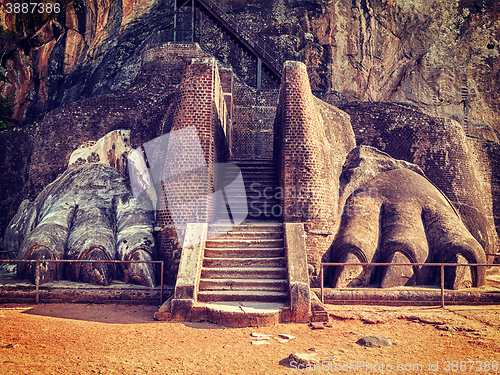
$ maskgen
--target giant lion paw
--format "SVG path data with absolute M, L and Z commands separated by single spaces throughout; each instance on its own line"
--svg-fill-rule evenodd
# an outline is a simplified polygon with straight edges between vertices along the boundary
M 330 258 L 331 262 L 350 263 L 487 263 L 484 250 L 464 225 L 459 215 L 444 195 L 428 180 L 416 170 L 411 170 L 405 165 L 396 165 L 394 160 L 378 151 L 369 151 L 374 153 L 379 161 L 385 160 L 382 167 L 370 168 L 374 177 L 367 172 L 346 200 L 339 231 L 332 245 Z M 373 282 L 379 282 L 382 288 L 407 285 L 426 285 L 435 283 L 439 268 L 428 266 L 388 266 L 377 269 L 372 266 L 347 265 L 334 268 L 332 283 L 334 287 L 349 287 L 366 286 Z M 446 266 L 445 287 L 453 289 L 485 285 L 485 267 Z M 356 169 L 345 168 L 343 178 L 350 180 L 357 173 Z
M 90 262 L 59 263 L 53 262 L 40 262 L 40 282 L 65 279 L 103 285 L 108 285 L 113 278 L 120 277 L 128 282 L 150 286 L 155 286 L 155 270 L 152 264 L 140 263 L 132 263 L 122 264 L 91 262 L 96 260 L 149 261 L 154 260 L 154 241 L 153 234 L 154 212 L 150 202 L 134 198 L 127 177 L 117 169 L 124 169 L 120 162 L 122 155 L 126 153 L 126 147 L 119 150 L 126 140 L 122 133 L 112 132 L 98 142 L 110 144 L 99 151 L 109 148 L 108 152 L 102 152 L 80 149 L 76 153 L 80 156 L 88 154 L 88 158 L 76 158 L 82 162 L 71 163 L 69 168 L 56 180 L 47 186 L 33 202 L 24 201 L 6 231 L 6 242 L 10 250 L 17 255 L 17 259 L 45 260 L 84 260 Z M 18 277 L 35 280 L 35 267 L 33 263 L 19 263 L 18 268 Z M 113 152 L 120 150 L 120 154 L 115 156 Z M 101 162 L 107 157 L 107 162 Z

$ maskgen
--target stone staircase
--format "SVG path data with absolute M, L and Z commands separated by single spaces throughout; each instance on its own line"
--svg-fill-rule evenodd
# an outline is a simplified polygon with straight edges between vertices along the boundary
M 237 200 L 243 202 L 230 207 L 232 214 L 241 214 L 245 207 L 248 211 L 247 219 L 262 220 L 281 220 L 282 213 L 280 201 L 277 197 L 280 190 L 275 162 L 271 159 L 263 159 L 261 160 L 233 160 L 232 163 L 238 166 L 241 170 L 245 186 L 246 193 L 245 197 L 241 196 L 242 192 L 234 191 L 229 187 L 225 189 L 225 194 L 239 199 Z M 228 169 L 225 174 L 224 179 L 224 185 L 227 185 L 237 177 L 238 171 L 234 169 Z M 218 209 L 230 209 L 223 205 L 218 205 Z M 224 216 L 218 213 L 219 218 Z
M 208 321 L 234 327 L 267 326 L 283 322 L 327 321 L 328 317 L 317 315 L 325 311 L 311 311 L 311 297 L 309 285 L 304 228 L 302 223 L 282 223 L 277 172 L 273 160 L 233 160 L 239 168 L 225 168 L 222 183 L 218 189 L 224 188 L 225 202 L 230 202 L 230 206 L 217 202 L 219 223 L 192 223 L 187 226 L 174 294 L 155 314 L 155 319 L 168 320 Z M 227 213 L 234 218 L 247 219 L 228 230 Z M 239 175 L 241 169 L 245 191 L 241 191 L 241 184 L 230 185 Z
M 219 302 L 223 301 L 254 302 L 287 302 L 289 298 L 282 223 L 254 223 L 241 225 L 226 233 L 219 232 L 220 227 L 215 224 L 210 225 L 208 235 L 210 239 L 206 241 L 198 295 L 198 302 Z
M 191 223 L 187 226 L 174 294 L 165 302 L 155 314 L 155 319 L 162 320 L 189 321 L 208 321 L 232 327 L 268 326 L 283 322 L 293 322 L 328 321 L 328 315 L 318 298 L 311 294 L 309 284 L 304 227 L 302 223 L 285 223 L 266 221 L 246 221 L 229 231 L 225 222 L 219 224 Z

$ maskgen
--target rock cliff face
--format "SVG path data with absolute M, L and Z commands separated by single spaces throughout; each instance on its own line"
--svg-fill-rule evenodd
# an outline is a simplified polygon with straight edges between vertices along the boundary
M 284 59 L 303 61 L 307 64 L 313 90 L 335 90 L 350 100 L 404 102 L 413 104 L 430 115 L 455 119 L 465 128 L 467 134 L 497 142 L 500 129 L 500 56 L 500 4 L 494 0 L 439 0 L 433 1 L 409 0 L 321 0 L 311 1 L 297 0 L 253 1 L 224 0 L 241 22 L 261 35 Z M 80 98 L 125 91 L 133 81 L 140 65 L 140 53 L 145 46 L 167 40 L 171 29 L 172 1 L 148 0 L 124 0 L 95 2 L 88 0 L 65 0 L 61 13 L 41 16 L 6 14 L 2 8 L 0 24 L 3 30 L 12 30 L 18 34 L 3 37 L 0 46 L 2 52 L 1 69 L 8 79 L 5 92 L 17 94 L 16 118 L 27 123 L 39 121 L 47 111 Z M 221 61 L 232 64 L 236 73 L 252 83 L 254 67 L 250 59 L 205 19 L 199 36 L 202 46 Z

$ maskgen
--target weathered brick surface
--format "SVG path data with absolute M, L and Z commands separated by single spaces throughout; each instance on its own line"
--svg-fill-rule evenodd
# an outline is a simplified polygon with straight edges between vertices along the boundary
M 158 211 L 156 225 L 164 229 L 158 236 L 160 247 L 160 256 L 167 261 L 166 274 L 168 282 L 174 282 L 183 240 L 183 229 L 187 223 L 208 222 L 213 221 L 215 214 L 215 202 L 211 195 L 219 177 L 214 174 L 213 164 L 227 160 L 228 154 L 226 135 L 231 124 L 227 104 L 232 102 L 232 71 L 225 69 L 222 81 L 215 59 L 208 57 L 199 57 L 195 49 L 194 55 L 185 67 L 173 99 L 162 121 L 162 133 L 172 132 L 192 127 L 197 131 L 198 139 L 191 139 L 192 145 L 182 144 L 178 150 L 170 147 L 165 166 L 174 165 L 180 170 L 189 170 L 196 166 L 197 149 L 200 145 L 208 168 L 204 170 L 197 169 L 191 173 L 177 175 L 163 186 L 163 197 L 166 208 Z M 168 208 L 168 204 L 182 205 L 183 209 L 174 215 Z M 170 51 L 173 62 L 178 58 L 176 46 L 172 45 Z M 159 53 L 163 60 L 170 61 L 166 49 L 162 47 Z M 175 171 L 163 171 L 167 174 L 175 174 Z M 186 53 L 183 57 L 189 58 L 187 52 L 183 49 Z M 190 204 L 196 200 L 197 204 Z
M 232 157 L 236 159 L 269 159 L 273 157 L 273 130 L 278 98 L 278 90 L 257 90 L 244 84 L 236 80 L 234 90 L 233 107 L 234 113 L 233 118 L 232 141 Z
M 472 155 L 471 158 L 477 172 L 478 182 L 484 195 L 484 201 L 486 213 L 486 217 L 489 225 L 495 228 L 497 235 L 500 234 L 500 144 L 478 138 L 467 137 L 467 142 Z M 500 252 L 500 242 L 498 236 L 496 238 L 495 253 Z M 497 256 L 497 262 L 500 261 L 500 256 Z
M 339 224 L 338 199 L 339 178 L 344 160 L 348 152 L 355 147 L 355 140 L 347 114 L 313 96 L 310 87 L 305 64 L 294 62 L 287 62 L 284 67 L 275 132 L 275 154 L 280 163 L 280 181 L 284 192 L 282 202 L 284 222 L 305 222 L 308 263 L 314 267 L 313 276 L 317 276 L 321 259 L 329 247 Z
M 180 144 L 178 149 L 170 147 L 165 166 L 175 165 L 180 170 L 189 170 L 196 166 L 197 144 L 199 142 L 208 166 L 216 162 L 215 137 L 215 127 L 219 125 L 214 94 L 214 86 L 216 82 L 216 67 L 214 59 L 195 59 L 187 68 L 178 90 L 176 99 L 171 110 L 171 117 L 166 121 L 172 121 L 169 131 L 173 132 L 190 127 L 195 127 L 198 133 L 198 139 L 189 139 L 194 144 Z M 188 203 L 193 200 L 207 198 L 213 190 L 214 180 L 209 170 L 199 176 L 181 175 L 169 183 L 168 192 L 164 186 L 165 201 L 184 201 Z M 182 223 L 203 222 L 212 219 L 211 203 L 207 201 L 205 204 L 193 205 L 186 204 L 186 208 L 178 218 Z

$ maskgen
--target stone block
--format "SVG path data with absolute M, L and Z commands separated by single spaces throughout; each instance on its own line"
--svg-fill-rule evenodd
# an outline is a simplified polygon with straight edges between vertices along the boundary
M 300 323 L 304 323 L 309 322 L 311 309 L 310 306 L 311 304 L 309 283 L 304 283 L 296 282 L 291 286 L 290 295 L 290 301 L 292 308 L 292 318 L 294 322 Z
M 292 320 L 296 322 L 308 322 L 311 309 L 311 305 L 309 281 L 307 258 L 305 242 L 304 224 L 300 223 L 285 223 L 284 227 L 285 231 L 285 243 L 287 263 L 291 310 L 292 310 Z
M 203 262 L 203 251 L 207 235 L 208 224 L 204 223 L 192 223 L 187 225 L 183 248 L 181 256 L 174 295 L 176 299 L 191 299 L 195 301 L 197 297 L 196 293 L 200 275 L 202 262 Z
M 194 304 L 194 299 L 173 299 L 171 306 L 171 317 L 170 315 L 171 320 L 182 321 L 189 320 L 191 310 Z

